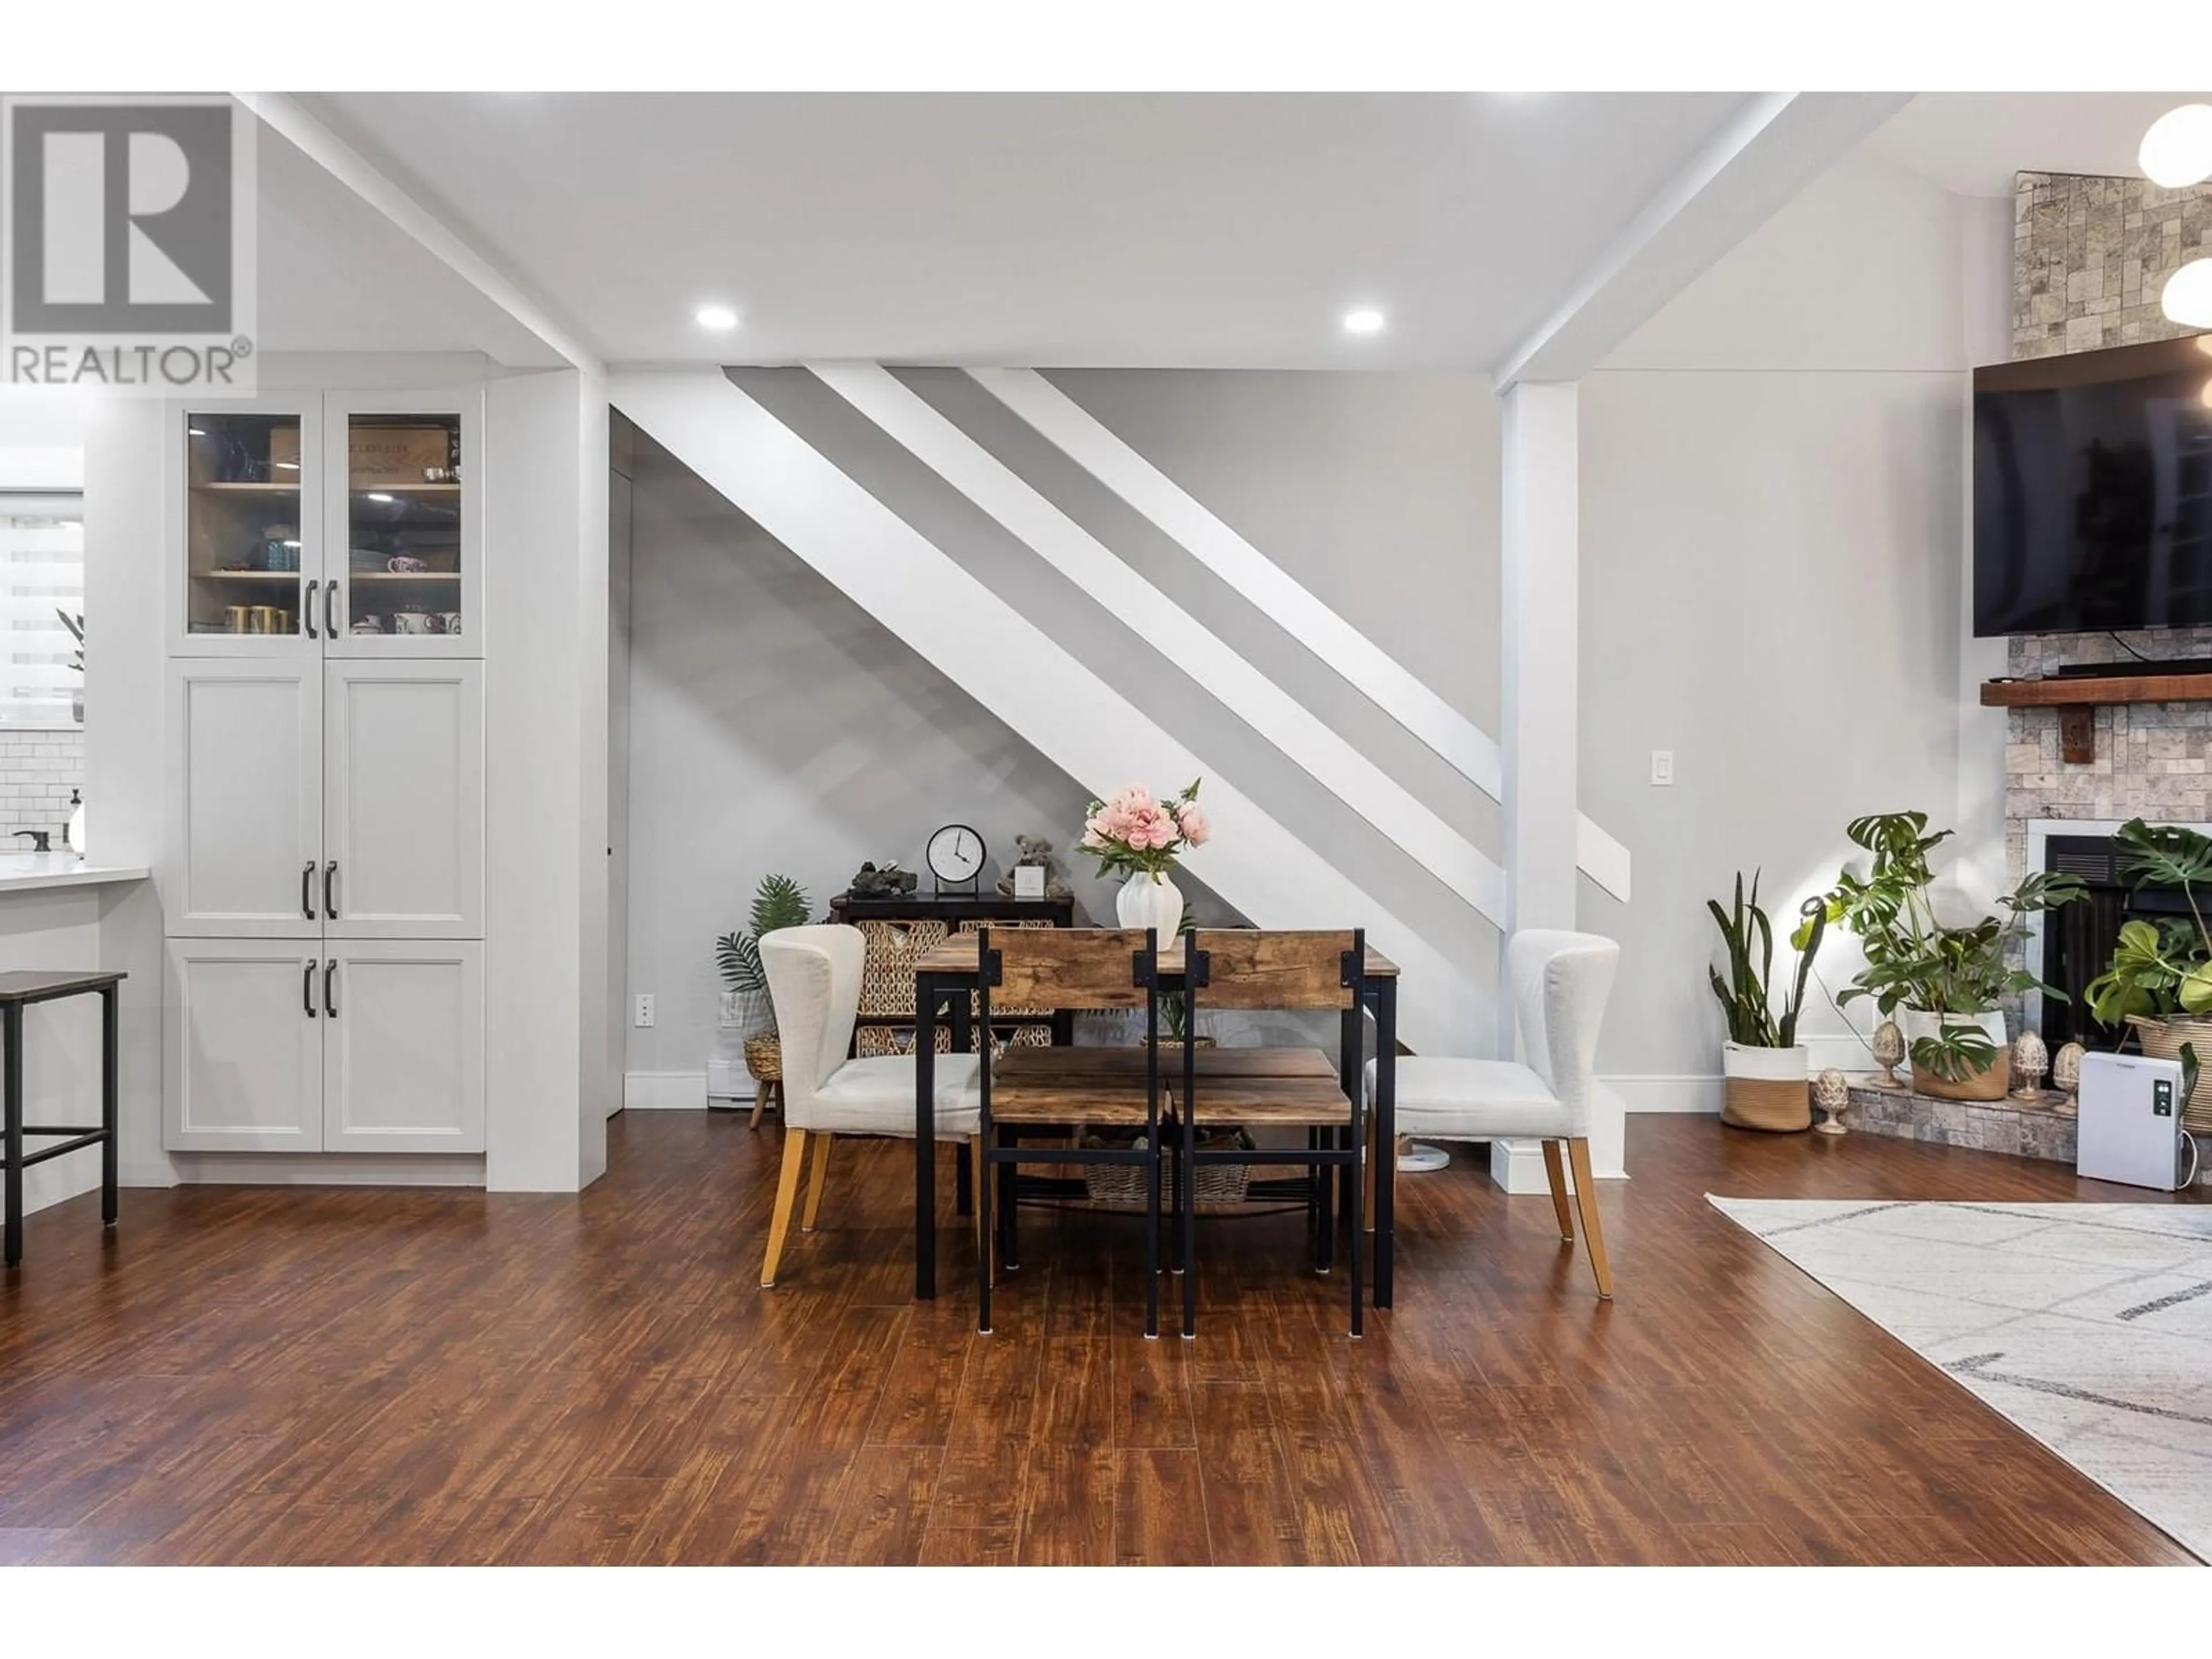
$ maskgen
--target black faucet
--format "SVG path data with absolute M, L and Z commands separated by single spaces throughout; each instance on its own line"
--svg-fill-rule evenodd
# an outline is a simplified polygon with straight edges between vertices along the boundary
M 27 836 L 33 838 L 33 846 L 31 850 L 35 853 L 48 853 L 52 851 L 50 842 L 50 831 L 42 830 L 28 830 L 13 832 L 17 838 Z

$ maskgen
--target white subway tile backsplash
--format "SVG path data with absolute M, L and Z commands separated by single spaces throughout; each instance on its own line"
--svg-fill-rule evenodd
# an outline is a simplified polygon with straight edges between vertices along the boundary
M 82 785 L 82 735 L 77 732 L 0 732 L 0 838 L 8 841 L 9 851 L 30 843 L 15 842 L 15 831 L 47 830 L 58 847 L 70 812 L 69 796 Z

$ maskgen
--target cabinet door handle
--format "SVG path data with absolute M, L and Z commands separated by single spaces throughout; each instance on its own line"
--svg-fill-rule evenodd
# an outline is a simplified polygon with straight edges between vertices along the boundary
M 324 879 L 324 897 L 326 918 L 334 921 L 338 919 L 337 896 L 337 878 L 338 865 L 337 860 L 331 860 L 326 866 Z
M 339 636 L 335 617 L 335 611 L 338 585 L 335 579 L 331 579 L 325 585 L 324 598 L 325 625 L 326 635 L 333 640 Z
M 334 996 L 334 976 L 337 963 L 334 958 L 327 961 L 325 969 L 324 988 L 324 1006 L 326 1017 L 332 1018 L 337 1018 L 338 1012 Z
M 317 1017 L 318 1012 L 313 998 L 313 983 L 317 963 L 311 958 L 304 963 L 303 981 L 303 1006 L 307 1017 L 312 1019 Z
M 312 641 L 319 637 L 314 617 L 315 585 L 312 581 L 305 585 L 304 601 L 301 608 L 301 618 L 305 635 Z
M 304 917 L 311 921 L 316 918 L 316 908 L 312 889 L 316 866 L 315 860 L 310 860 L 304 866 L 301 878 L 301 902 Z

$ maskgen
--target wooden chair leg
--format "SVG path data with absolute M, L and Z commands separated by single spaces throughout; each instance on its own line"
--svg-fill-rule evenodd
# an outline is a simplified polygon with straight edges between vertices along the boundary
M 1562 1241 L 1571 1245 L 1576 1237 L 1559 1141 L 1547 1139 L 1541 1145 L 1549 1188 Z
M 773 1287 L 798 1194 L 800 1176 L 805 1158 L 806 1133 L 804 1130 L 787 1127 L 784 1132 L 783 1150 L 777 1197 L 771 1221 L 761 1279 L 762 1287 Z
M 1610 1301 L 1613 1295 L 1612 1278 L 1602 1236 L 1587 1139 L 1574 1139 L 1566 1143 L 1574 1180 L 1576 1203 L 1580 1213 L 1584 1242 L 1601 1299 Z
M 815 1137 L 816 1147 L 802 1221 L 802 1231 L 808 1233 L 815 1232 L 834 1137 L 830 1133 L 818 1133 Z
M 977 1249 L 988 1260 L 992 1243 L 985 1225 L 982 1206 L 971 1200 L 971 1211 L 975 1227 Z M 983 1149 L 981 1136 L 970 1136 L 965 1150 L 965 1156 L 971 1159 L 979 1181 L 988 1168 L 983 1155 Z M 995 1271 L 995 1262 L 990 1264 Z

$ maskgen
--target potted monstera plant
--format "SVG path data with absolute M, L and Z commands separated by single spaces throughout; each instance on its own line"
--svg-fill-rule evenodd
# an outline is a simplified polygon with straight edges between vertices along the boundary
M 2004 1001 L 2033 989 L 2063 1000 L 2063 994 L 2014 963 L 2023 957 L 2029 916 L 2074 901 L 2085 890 L 2077 877 L 2058 872 L 2032 872 L 1997 902 L 2002 914 L 1958 925 L 1942 923 L 1934 908 L 1929 854 L 1954 833 L 1928 832 L 1926 813 L 1915 811 L 1865 816 L 1847 825 L 1847 837 L 1871 855 L 1864 875 L 1847 868 L 1826 901 L 1825 917 L 1859 938 L 1867 964 L 1838 1000 L 1872 1000 L 1883 1016 L 1895 1015 L 1905 1037 L 1915 1091 L 1942 1098 L 2001 1100 L 2009 1085 Z
M 2139 817 L 2124 824 L 2113 838 L 2124 854 L 2119 873 L 2137 890 L 2152 885 L 2181 893 L 2189 913 L 2156 921 L 2136 918 L 2123 923 L 2108 969 L 2085 987 L 2085 1000 L 2093 1016 L 2106 1026 L 2133 1028 L 2147 1055 L 2186 1060 L 2191 1054 L 2212 1056 L 2212 933 L 2204 922 L 2205 889 L 2212 886 L 2212 838 L 2177 826 L 2150 826 Z M 2184 1119 L 2193 1130 L 2212 1129 L 2212 1068 L 2206 1068 L 2190 1088 Z
M 1773 935 L 1770 919 L 1758 903 L 1759 872 L 1754 872 L 1747 895 L 1743 878 L 1737 873 L 1730 910 L 1709 899 L 1708 908 L 1721 932 L 1729 960 L 1728 977 L 1709 965 L 1710 985 L 1723 1012 L 1729 1034 L 1723 1057 L 1725 1087 L 1723 1120 L 1734 1127 L 1780 1132 L 1803 1130 L 1811 1127 L 1808 1051 L 1796 1038 L 1809 971 L 1826 925 L 1825 906 L 1820 899 L 1808 900 L 1794 945 L 1799 955 L 1794 980 L 1787 988 L 1778 1016 L 1771 1006 Z

